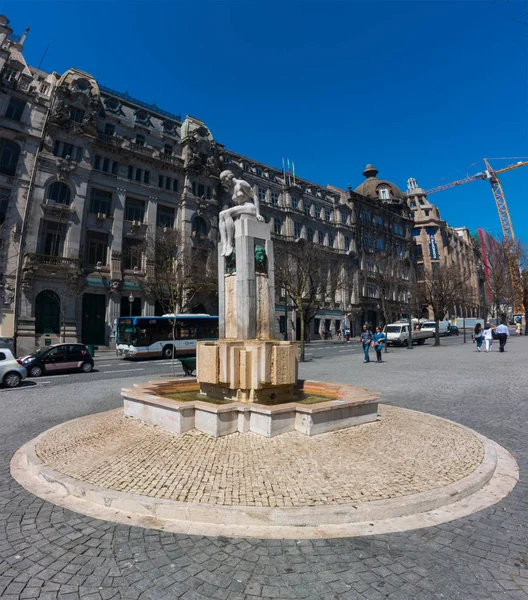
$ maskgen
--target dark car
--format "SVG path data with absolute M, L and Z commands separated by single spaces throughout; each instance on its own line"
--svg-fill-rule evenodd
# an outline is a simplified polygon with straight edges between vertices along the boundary
M 94 368 L 94 362 L 86 346 L 82 344 L 59 344 L 48 347 L 42 348 L 32 354 L 21 359 L 21 364 L 27 369 L 28 377 L 38 377 L 45 373 L 54 373 L 59 371 L 72 370 L 78 370 L 88 373 Z
M 459 330 L 457 326 L 453 324 L 449 324 L 448 329 L 448 335 L 454 335 L 458 336 L 459 334 Z

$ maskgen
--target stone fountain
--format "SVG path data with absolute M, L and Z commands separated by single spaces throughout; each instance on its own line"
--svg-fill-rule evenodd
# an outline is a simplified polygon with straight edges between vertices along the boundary
M 219 340 L 197 343 L 197 379 L 173 380 L 146 384 L 123 390 L 125 414 L 180 434 L 194 428 L 214 436 L 249 431 L 270 437 L 294 430 L 309 435 L 313 435 L 377 420 L 379 395 L 354 386 L 298 380 L 297 343 L 274 340 L 275 320 L 274 256 L 269 226 L 262 218 L 258 201 L 248 183 L 235 177 L 229 170 L 220 174 L 224 186 L 232 191 L 234 206 L 220 213 L 221 240 L 218 259 L 219 301 Z

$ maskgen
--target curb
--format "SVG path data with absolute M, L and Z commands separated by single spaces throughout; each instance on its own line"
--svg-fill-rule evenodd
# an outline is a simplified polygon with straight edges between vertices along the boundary
M 294 539 L 301 538 L 344 537 L 401 531 L 438 524 L 461 517 L 496 503 L 512 490 L 518 479 L 518 468 L 514 458 L 501 446 L 468 428 L 455 424 L 470 432 L 480 440 L 484 448 L 484 459 L 474 472 L 449 486 L 419 494 L 353 505 L 290 507 L 213 506 L 159 499 L 110 490 L 74 479 L 46 466 L 36 454 L 35 448 L 39 441 L 50 432 L 69 424 L 65 423 L 52 428 L 26 444 L 15 453 L 11 462 L 11 473 L 15 480 L 32 493 L 46 500 L 77 512 L 105 520 L 180 533 L 193 533 L 199 535 L 221 535 L 244 537 Z

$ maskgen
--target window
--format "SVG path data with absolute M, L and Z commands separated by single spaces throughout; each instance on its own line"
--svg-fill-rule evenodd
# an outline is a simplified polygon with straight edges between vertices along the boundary
M 139 109 L 141 110 L 136 111 L 136 119 L 138 122 L 145 123 L 149 120 L 149 115 L 146 110 Z
M 368 258 L 367 258 L 365 262 L 366 270 L 371 273 L 375 272 L 374 271 L 374 263 L 372 259 Z
M 370 298 L 376 298 L 377 296 L 377 288 L 375 284 L 373 284 L 369 283 L 368 285 L 367 283 L 367 296 Z
M 138 221 L 142 223 L 144 219 L 145 209 L 145 204 L 143 201 L 130 198 L 126 198 L 125 205 L 125 219 L 131 221 Z
M 342 224 L 346 224 L 347 222 L 347 214 L 343 212 L 340 213 L 341 218 L 341 222 Z
M 307 239 L 311 242 L 313 242 L 314 235 L 314 231 L 312 228 L 308 228 L 307 231 Z
M 165 188 L 166 190 L 170 190 L 171 188 L 171 178 L 169 177 L 165 177 Z
M 6 118 L 15 121 L 21 121 L 22 116 L 27 102 L 13 98 L 11 98 L 8 105 L 5 115 Z
M 120 102 L 115 98 L 107 98 L 105 101 L 105 105 L 106 109 L 114 113 L 119 112 L 120 108 Z
M 94 160 L 94 169 L 96 170 L 115 175 L 117 174 L 118 167 L 118 163 L 107 158 L 105 158 L 99 155 L 95 155 Z M 130 172 L 130 166 L 129 168 L 129 174 Z
M 394 223 L 393 226 L 393 230 L 394 234 L 404 237 L 405 235 L 405 231 L 403 227 L 400 223 Z
M 275 174 L 273 172 L 269 171 L 268 174 L 268 178 L 270 181 L 274 181 L 275 179 Z
M 158 182 L 158 187 L 160 187 L 160 188 L 164 187 L 164 177 L 163 175 L 159 175 Z
M 302 227 L 300 223 L 294 222 L 294 236 L 295 238 L 299 238 L 301 237 Z
M 376 214 L 373 218 L 374 227 L 375 226 L 379 228 L 383 228 L 383 219 L 381 216 L 377 215 Z
M 249 172 L 250 171 L 250 167 L 248 163 L 247 162 L 243 162 L 243 170 L 247 172 Z
M 347 250 L 348 251 L 350 249 L 351 239 L 349 236 L 345 236 L 344 239 L 345 246 L 345 250 Z
M 225 154 L 223 154 L 222 157 L 222 162 L 225 163 L 230 163 L 231 161 L 231 157 Z
M 421 229 L 419 228 L 413 228 L 412 231 L 412 236 L 415 237 L 420 235 Z
M 145 144 L 145 136 L 142 134 L 136 134 L 135 142 L 137 145 L 144 146 Z
M 114 125 L 110 123 L 105 123 L 104 134 L 106 135 L 113 136 L 115 133 L 115 125 Z
M 201 217 L 198 216 L 194 218 L 192 225 L 192 232 L 193 236 L 203 236 L 207 235 L 207 224 L 205 220 Z
M 9 67 L 4 70 L 2 77 L 7 81 L 15 81 L 18 75 L 18 71 L 15 69 Z
M 306 202 L 303 203 L 304 207 L 304 211 L 305 215 L 310 216 L 311 213 L 310 212 L 311 208 L 310 203 Z
M 64 245 L 66 230 L 66 224 L 52 221 L 43 221 L 42 229 L 43 233 L 41 239 L 41 253 L 50 256 L 62 256 Z
M 258 197 L 261 202 L 265 202 L 266 200 L 266 190 L 263 188 L 258 188 Z
M 177 179 L 173 179 L 172 184 L 172 188 L 173 192 L 177 192 L 178 190 L 178 181 Z M 210 197 L 209 195 L 208 198 Z
M 91 192 L 90 207 L 90 213 L 97 214 L 104 214 L 105 216 L 111 214 L 112 198 L 112 193 L 108 191 L 92 188 Z
M 389 193 L 389 189 L 387 188 L 381 188 L 378 190 L 379 196 L 379 198 L 383 200 L 389 200 L 390 198 Z
M 333 233 L 329 233 L 328 235 L 329 245 L 332 248 L 334 248 L 335 240 L 335 236 Z
M 362 209 L 360 213 L 360 220 L 366 223 L 370 223 L 372 219 L 372 215 L 369 212 L 364 209 Z
M 421 244 L 416 244 L 414 251 L 414 256 L 415 260 L 423 260 L 423 249 Z
M 145 184 L 149 184 L 150 180 L 150 171 L 146 170 L 143 173 L 143 181 Z
M 372 238 L 370 234 L 365 232 L 363 242 L 364 248 L 368 250 L 372 249 Z
M 137 168 L 135 170 L 135 179 L 137 182 L 141 182 L 141 177 L 142 173 L 141 169 Z
M 81 123 L 83 120 L 85 112 L 79 108 L 71 107 L 70 110 L 70 120 L 76 122 Z
M 324 209 L 324 219 L 326 222 L 330 222 L 331 220 L 331 210 L 329 209 Z
M 108 235 L 109 234 L 91 231 L 87 231 L 86 248 L 86 262 L 90 265 L 96 265 L 100 262 L 102 266 L 107 264 Z
M 173 146 L 170 144 L 165 144 L 164 147 L 163 153 L 168 156 L 172 156 L 173 154 Z
M 274 233 L 280 235 L 282 232 L 282 223 L 281 219 L 278 218 L 274 218 Z
M 37 295 L 35 301 L 35 333 L 39 334 L 48 333 L 60 334 L 60 300 L 56 293 L 50 290 L 44 290 Z
M 133 179 L 134 175 L 134 167 L 130 165 L 128 167 L 128 171 L 127 176 L 129 179 Z
M 15 143 L 9 140 L 0 139 L 0 174 L 11 176 L 15 176 L 19 156 L 20 154 L 20 147 Z
M 157 210 L 157 227 L 165 227 L 173 230 L 174 224 L 174 210 L 173 208 L 161 205 L 158 205 Z
M 136 267 L 140 270 L 142 267 L 142 257 L 143 259 L 142 249 L 144 244 L 143 240 L 138 240 L 130 238 L 123 238 L 123 249 L 122 256 L 124 269 L 132 270 Z
M 277 192 L 271 192 L 271 204 L 274 206 L 278 206 L 278 199 L 279 197 Z
M 318 234 L 318 243 L 322 245 L 324 244 L 324 240 L 325 236 L 323 232 L 319 231 Z
M 258 166 L 256 168 L 256 175 L 260 177 L 262 177 L 263 173 L 262 167 Z
M 46 199 L 51 200 L 58 204 L 62 204 L 68 206 L 71 201 L 71 192 L 69 187 L 65 184 L 61 182 L 53 182 L 49 187 L 47 193 Z
M 385 248 L 385 244 L 383 239 L 382 238 L 378 238 L 376 241 L 376 248 L 377 250 L 382 252 Z
M 10 195 L 10 189 L 0 188 L 0 224 L 4 223 L 6 219 L 9 201 Z

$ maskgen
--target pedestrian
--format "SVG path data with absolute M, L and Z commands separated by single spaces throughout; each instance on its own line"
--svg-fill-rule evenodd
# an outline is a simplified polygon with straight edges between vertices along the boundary
M 370 347 L 373 339 L 373 335 L 366 324 L 364 324 L 360 338 L 363 347 L 364 355 L 364 363 L 370 362 L 369 353 Z
M 485 342 L 485 347 L 487 353 L 491 350 L 493 339 L 493 331 L 492 327 L 490 323 L 486 323 L 483 333 L 483 337 Z
M 517 336 L 521 336 L 521 323 L 519 320 L 516 324 L 516 334 Z
M 381 327 L 377 326 L 376 328 L 376 332 L 373 337 L 374 345 L 377 357 L 377 362 L 382 362 L 382 352 L 384 348 L 385 338 L 386 340 L 385 334 L 382 332 Z
M 508 338 L 510 334 L 507 326 L 503 323 L 502 323 L 495 328 L 496 337 L 499 339 L 499 351 L 503 353 Z
M 476 348 L 477 352 L 480 352 L 481 350 L 482 345 L 483 341 L 483 334 L 481 326 L 481 324 L 477 322 L 475 326 L 474 332 L 472 338 L 473 336 L 473 343 L 476 343 Z
M 350 329 L 347 328 L 345 331 L 345 338 L 347 343 L 351 342 L 350 341 Z

